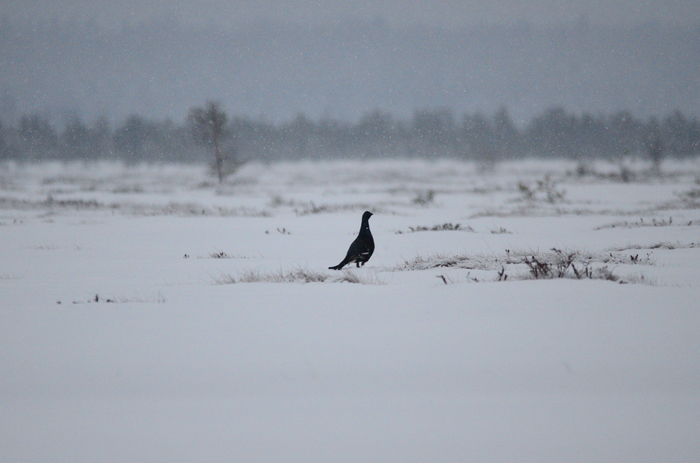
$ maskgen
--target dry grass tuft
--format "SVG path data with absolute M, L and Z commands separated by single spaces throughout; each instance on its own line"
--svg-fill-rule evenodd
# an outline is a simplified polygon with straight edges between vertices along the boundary
M 696 242 L 684 243 L 678 241 L 674 242 L 667 241 L 663 241 L 647 245 L 641 245 L 637 244 L 633 245 L 629 245 L 622 247 L 612 248 L 611 251 L 621 252 L 631 250 L 646 250 L 663 249 L 667 250 L 696 248 L 700 247 L 700 242 Z
M 459 223 L 454 224 L 452 223 L 445 223 L 432 226 L 433 227 L 424 226 L 408 227 L 407 231 L 400 230 L 395 233 L 400 234 L 420 232 L 433 231 L 459 231 L 470 232 L 475 233 L 475 230 L 470 226 L 463 226 Z
M 376 285 L 386 284 L 374 273 L 358 272 L 349 269 L 333 273 L 321 272 L 301 267 L 290 270 L 280 269 L 276 271 L 268 272 L 263 272 L 257 269 L 248 269 L 241 271 L 237 277 L 227 274 L 222 274 L 213 277 L 214 283 L 220 285 L 242 283 L 342 283 L 346 282 L 355 284 Z
M 299 216 L 302 216 L 316 214 L 331 213 L 347 211 L 358 211 L 371 210 L 375 212 L 375 213 L 384 211 L 381 208 L 364 203 L 352 204 L 339 204 L 331 205 L 327 204 L 317 205 L 312 201 L 307 204 L 301 205 L 293 211 Z
M 103 297 L 98 294 L 86 300 L 76 300 L 72 301 L 73 305 L 82 304 L 92 304 L 105 303 L 109 304 L 140 303 L 156 303 L 161 304 L 166 302 L 165 296 L 159 291 L 154 295 L 148 296 L 144 296 L 137 294 L 131 296 Z M 59 299 L 56 304 L 60 304 L 62 303 Z
M 622 279 L 611 271 L 610 265 L 653 265 L 650 254 L 640 258 L 639 254 L 631 255 L 609 252 L 595 253 L 552 248 L 548 251 L 515 251 L 507 250 L 501 255 L 436 254 L 428 256 L 418 256 L 392 267 L 386 267 L 384 271 L 421 271 L 439 268 L 453 268 L 484 271 L 494 273 L 491 279 L 481 279 L 477 281 L 496 281 L 569 278 L 574 279 L 598 279 L 625 282 L 637 282 L 637 280 Z

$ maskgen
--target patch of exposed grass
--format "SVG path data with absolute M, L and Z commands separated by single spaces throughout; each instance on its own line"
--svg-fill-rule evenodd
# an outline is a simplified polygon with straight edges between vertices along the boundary
M 28 249 L 39 250 L 50 250 L 69 249 L 77 251 L 83 250 L 84 246 L 80 244 L 74 243 L 68 247 L 63 247 L 63 248 L 55 243 L 47 243 L 49 244 L 37 245 L 29 246 Z
M 387 284 L 375 273 L 362 272 L 350 269 L 346 269 L 341 271 L 339 275 L 331 275 L 330 282 L 339 283 L 345 282 L 350 283 L 368 285 L 382 285 Z
M 482 279 L 479 281 L 495 281 L 568 278 L 575 279 L 600 279 L 612 281 L 624 281 L 610 270 L 610 265 L 636 265 L 641 264 L 652 265 L 653 263 L 649 254 L 645 257 L 609 252 L 595 253 L 579 251 L 563 250 L 553 248 L 548 251 L 516 251 L 506 250 L 504 254 L 474 254 L 436 254 L 428 256 L 418 256 L 395 266 L 386 268 L 385 271 L 419 271 L 440 268 L 454 268 L 492 272 L 493 276 L 490 280 Z M 450 283 L 443 277 L 445 284 Z
M 56 200 L 50 194 L 47 199 L 38 201 L 34 200 L 0 197 L 0 209 L 26 210 L 47 209 L 93 210 L 108 208 L 115 208 L 118 206 L 107 206 L 95 200 L 72 199 Z
M 347 211 L 367 210 L 371 210 L 375 212 L 382 212 L 381 208 L 376 207 L 365 203 L 351 204 L 337 204 L 331 205 L 327 204 L 317 205 L 312 201 L 307 204 L 301 205 L 293 210 L 298 216 L 302 216 L 314 214 L 331 213 Z
M 167 298 L 159 291 L 155 295 L 145 296 L 139 295 L 138 293 L 131 296 L 105 297 L 102 297 L 98 294 L 86 300 L 75 300 L 70 303 L 74 304 L 91 304 L 104 303 L 111 304 L 118 303 L 116 304 L 131 303 L 165 303 Z M 62 301 L 58 300 L 56 304 L 62 304 Z
M 219 250 L 208 253 L 208 254 L 204 256 L 200 256 L 199 258 L 225 259 L 248 259 L 249 257 L 243 255 L 237 254 L 230 254 L 223 251 L 217 251 Z M 186 253 L 186 258 L 189 257 Z
M 239 276 L 238 282 L 245 283 L 265 282 L 272 283 L 322 283 L 328 279 L 328 275 L 323 273 L 300 267 L 292 270 L 280 270 L 272 272 L 262 272 L 258 270 L 252 269 L 243 270 Z
M 4 197 L 0 197 L 0 209 L 23 210 L 42 210 L 59 211 L 63 210 L 92 211 L 104 210 L 113 211 L 120 211 L 126 214 L 149 217 L 160 216 L 171 216 L 194 217 L 203 216 L 226 217 L 268 217 L 272 215 L 269 211 L 246 207 L 230 208 L 218 206 L 205 206 L 195 203 L 181 203 L 172 201 L 166 204 L 152 204 L 124 202 L 106 204 L 95 200 L 71 199 L 54 199 L 50 194 L 46 200 L 39 201 Z
M 59 248 L 58 244 L 52 243 L 48 243 L 50 244 L 38 245 L 30 246 L 29 249 L 40 250 L 58 250 Z
M 645 250 L 664 249 L 668 250 L 697 248 L 700 247 L 700 242 L 682 243 L 678 241 L 675 242 L 665 241 L 655 243 L 646 245 L 635 244 L 623 246 L 610 249 L 610 251 L 618 252 L 622 252 L 632 250 Z
M 637 221 L 631 222 L 625 221 L 608 224 L 597 227 L 593 230 L 599 230 L 615 228 L 629 228 L 652 227 L 681 226 L 685 226 L 700 225 L 700 221 L 687 221 L 677 222 L 674 225 L 673 217 L 669 216 L 668 220 L 661 218 L 654 218 L 645 220 L 641 218 Z
M 276 271 L 264 272 L 257 269 L 247 269 L 242 271 L 236 276 L 229 274 L 222 274 L 213 277 L 214 283 L 218 285 L 245 283 L 341 283 L 345 282 L 349 283 L 360 284 L 379 285 L 384 283 L 375 273 L 357 272 L 350 269 L 332 273 L 321 272 L 301 267 L 289 270 L 281 269 Z
M 217 217 L 271 217 L 271 212 L 245 207 L 233 208 L 219 207 L 221 206 L 208 207 L 195 203 L 178 203 L 172 201 L 164 205 L 135 204 L 123 208 L 127 211 L 135 215 L 146 216 L 171 216 L 194 217 L 206 217 L 210 216 Z
M 146 192 L 144 188 L 141 184 L 133 184 L 131 185 L 118 185 L 112 189 L 112 193 L 117 194 L 138 194 Z
M 459 223 L 454 224 L 452 223 L 445 223 L 432 226 L 433 227 L 424 226 L 408 227 L 407 231 L 401 230 L 397 231 L 396 234 L 401 234 L 418 232 L 433 231 L 459 231 L 470 232 L 474 233 L 476 231 L 470 226 L 463 226 Z
M 428 256 L 417 256 L 393 267 L 387 268 L 388 271 L 400 271 L 425 270 L 433 268 L 448 267 L 481 270 L 498 270 L 504 265 L 526 264 L 535 255 L 539 261 L 548 264 L 554 264 L 561 261 L 565 255 L 566 259 L 576 263 L 587 265 L 593 262 L 598 262 L 606 264 L 615 264 L 630 263 L 631 259 L 623 255 L 612 253 L 596 253 L 581 251 L 561 250 L 554 248 L 548 251 L 506 250 L 504 254 L 450 254 L 438 253 Z M 650 263 L 643 260 L 638 260 L 631 263 Z
M 553 261 L 544 261 L 533 255 L 525 259 L 524 263 L 528 267 L 529 273 L 524 276 L 522 274 L 519 279 L 524 279 L 528 276 L 533 279 L 551 279 L 564 278 L 587 279 L 600 279 L 612 281 L 618 281 L 619 279 L 607 266 L 597 267 L 593 266 L 589 263 L 577 269 L 575 263 L 576 257 L 575 253 L 566 254 L 559 253 L 558 258 Z
M 54 199 L 50 194 L 44 202 L 47 207 L 55 207 L 72 209 L 79 210 L 93 210 L 105 208 L 103 204 L 95 200 L 72 199 L 58 200 Z

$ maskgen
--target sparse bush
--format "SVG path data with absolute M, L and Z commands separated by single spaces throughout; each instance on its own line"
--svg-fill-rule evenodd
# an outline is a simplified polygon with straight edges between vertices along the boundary
M 416 196 L 412 201 L 412 203 L 422 206 L 426 206 L 434 203 L 435 197 L 435 191 L 431 189 L 424 192 L 418 192 Z
M 581 177 L 585 177 L 591 175 L 595 175 L 596 173 L 595 171 L 589 163 L 582 161 L 580 161 L 577 165 L 575 171 L 576 176 Z
M 577 268 L 574 263 L 577 258 L 576 253 L 564 253 L 558 250 L 554 250 L 556 258 L 554 261 L 544 261 L 540 260 L 534 255 L 525 259 L 524 263 L 529 269 L 530 275 L 535 279 L 549 279 L 564 278 L 587 279 L 601 279 L 613 281 L 620 280 L 606 266 L 600 267 L 593 267 L 589 264 L 585 264 L 582 268 Z
M 530 185 L 523 182 L 518 182 L 518 189 L 524 200 L 528 201 L 543 200 L 552 204 L 563 201 L 566 194 L 566 190 L 556 188 L 556 183 L 547 173 L 542 180 L 537 180 L 534 185 Z

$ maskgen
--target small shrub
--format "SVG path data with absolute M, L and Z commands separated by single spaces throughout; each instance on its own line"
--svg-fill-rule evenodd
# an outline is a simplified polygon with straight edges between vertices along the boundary
M 575 171 L 576 176 L 581 177 L 591 176 L 592 175 L 596 175 L 597 173 L 589 163 L 582 161 L 577 164 Z
M 412 201 L 412 203 L 422 206 L 426 206 L 434 203 L 435 197 L 435 191 L 431 189 L 424 192 L 419 192 L 416 196 Z
M 577 268 L 574 263 L 577 258 L 577 253 L 565 253 L 555 249 L 554 251 L 557 258 L 553 261 L 543 261 L 534 256 L 532 256 L 524 262 L 527 266 L 533 279 L 551 279 L 564 278 L 587 279 L 602 279 L 611 281 L 615 281 L 619 280 L 607 266 L 599 267 L 593 267 L 589 264 L 585 264 L 582 268 Z
M 530 185 L 523 182 L 518 182 L 518 189 L 524 200 L 531 201 L 542 199 L 551 204 L 564 201 L 566 190 L 556 188 L 556 181 L 555 183 L 548 174 L 542 179 L 536 181 L 535 185 Z

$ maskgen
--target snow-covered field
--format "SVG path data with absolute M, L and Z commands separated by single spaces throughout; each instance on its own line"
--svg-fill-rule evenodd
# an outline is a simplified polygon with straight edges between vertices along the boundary
M 497 165 L 493 171 L 458 162 L 395 161 L 248 165 L 221 187 L 198 166 L 47 165 L 1 165 L 0 171 L 0 462 L 596 462 L 691 462 L 700 456 L 700 163 L 666 163 L 661 177 L 648 174 L 648 165 L 630 164 L 623 183 L 619 166 L 530 161 Z M 340 262 L 359 228 L 363 210 L 375 212 L 370 222 L 377 249 L 366 266 L 337 272 L 326 269 Z

